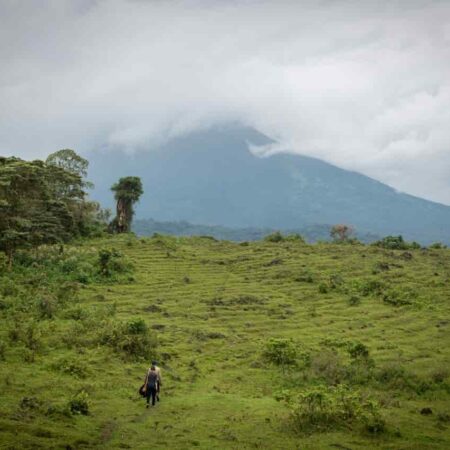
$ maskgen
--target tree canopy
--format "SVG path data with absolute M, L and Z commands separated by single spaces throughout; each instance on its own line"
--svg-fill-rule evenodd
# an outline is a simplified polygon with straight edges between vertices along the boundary
M 114 193 L 116 204 L 116 216 L 111 225 L 113 230 L 119 233 L 126 232 L 130 230 L 134 212 L 133 206 L 139 199 L 143 192 L 143 187 L 140 177 L 130 176 L 121 178 L 110 188 Z
M 45 162 L 39 160 L 27 161 L 12 157 L 10 158 L 0 157 L 0 249 L 6 252 L 10 265 L 16 249 L 30 247 L 46 243 L 64 242 L 76 235 L 88 235 L 99 224 L 98 215 L 100 208 L 98 204 L 87 200 L 86 188 L 88 184 L 83 177 L 87 172 L 88 162 L 79 156 L 72 150 L 62 150 L 49 156 Z

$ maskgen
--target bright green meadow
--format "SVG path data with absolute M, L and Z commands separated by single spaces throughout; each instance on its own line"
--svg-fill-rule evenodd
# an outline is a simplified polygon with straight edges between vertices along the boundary
M 182 238 L 159 236 L 137 239 L 133 234 L 83 241 L 65 246 L 48 246 L 17 254 L 12 271 L 0 259 L 0 386 L 0 447 L 7 449 L 151 449 L 325 449 L 336 450 L 377 449 L 450 449 L 450 249 L 390 250 L 362 244 L 305 243 L 295 238 L 272 242 L 235 243 L 204 237 Z M 152 358 L 159 360 L 164 380 L 159 404 L 148 410 L 138 392 Z

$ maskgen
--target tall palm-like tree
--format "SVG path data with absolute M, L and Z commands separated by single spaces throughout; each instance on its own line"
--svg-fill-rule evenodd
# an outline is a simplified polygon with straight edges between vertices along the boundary
M 143 189 L 141 179 L 138 177 L 129 177 L 120 178 L 118 182 L 113 185 L 111 189 L 114 193 L 116 204 L 116 216 L 112 224 L 112 228 L 118 233 L 121 233 L 130 231 L 132 221 L 134 213 L 133 205 L 137 202 L 143 193 Z

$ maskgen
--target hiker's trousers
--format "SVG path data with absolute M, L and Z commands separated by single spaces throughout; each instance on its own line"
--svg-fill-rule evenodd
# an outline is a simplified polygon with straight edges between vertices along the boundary
M 150 397 L 152 400 L 152 405 L 155 405 L 156 395 L 157 391 L 156 386 L 147 386 L 146 395 L 147 403 L 148 405 L 150 401 Z

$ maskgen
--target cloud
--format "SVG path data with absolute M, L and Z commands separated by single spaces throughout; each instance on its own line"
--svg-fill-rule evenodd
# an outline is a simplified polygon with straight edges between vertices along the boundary
M 32 2 L 8 0 L 0 4 L 0 153 L 31 157 L 42 157 L 56 149 L 70 147 L 82 152 L 118 147 L 131 151 L 152 147 L 171 137 L 226 121 L 240 121 L 257 129 L 280 142 L 279 148 L 324 159 L 341 167 L 359 171 L 409 193 L 450 204 L 450 4 L 445 1 L 258 1 L 254 0 L 216 1 L 37 0 Z

